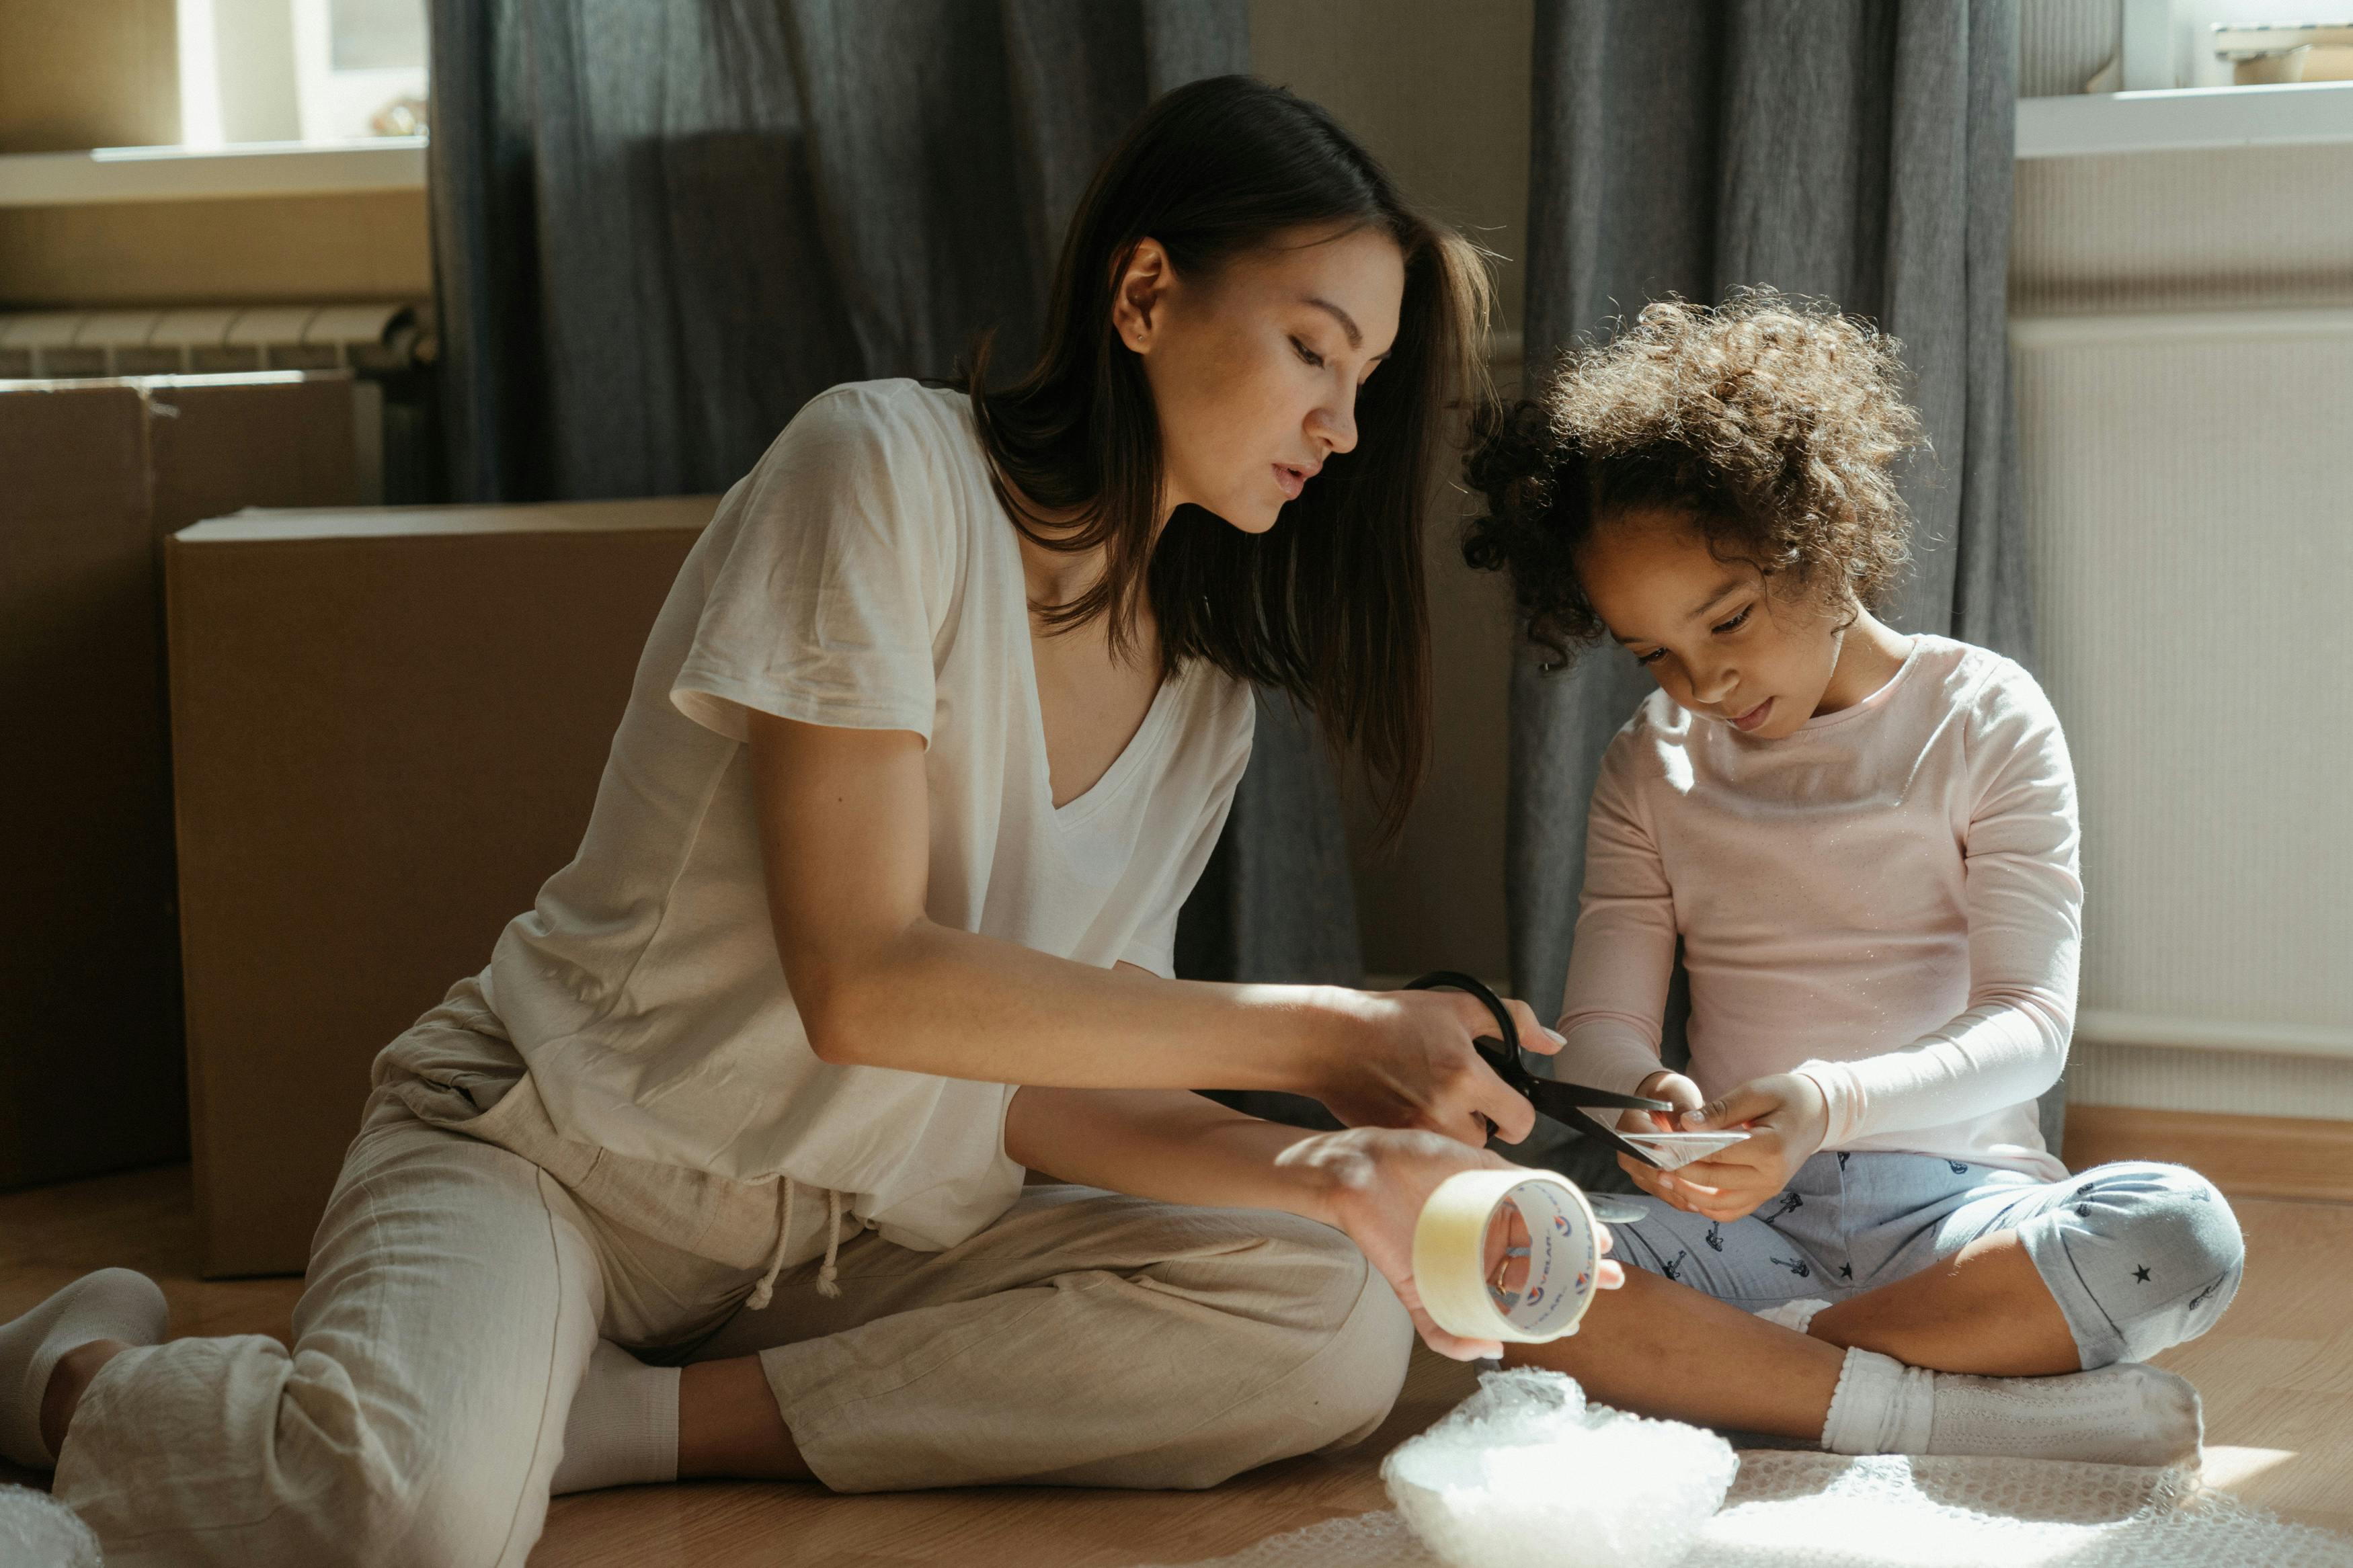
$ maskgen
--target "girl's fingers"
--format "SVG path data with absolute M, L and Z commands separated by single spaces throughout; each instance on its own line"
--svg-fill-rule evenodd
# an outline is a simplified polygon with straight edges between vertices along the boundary
M 1596 1277 L 1598 1289 L 1611 1289 L 1621 1288 L 1625 1281 L 1625 1272 L 1623 1265 L 1614 1260 L 1605 1260 L 1599 1267 Z

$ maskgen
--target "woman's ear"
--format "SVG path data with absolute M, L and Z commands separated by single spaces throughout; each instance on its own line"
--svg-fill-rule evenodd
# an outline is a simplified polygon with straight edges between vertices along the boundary
M 1166 250 L 1156 240 L 1147 237 L 1140 240 L 1125 262 L 1113 291 L 1113 326 L 1121 342 L 1139 354 L 1147 352 L 1163 321 L 1165 300 L 1174 274 Z

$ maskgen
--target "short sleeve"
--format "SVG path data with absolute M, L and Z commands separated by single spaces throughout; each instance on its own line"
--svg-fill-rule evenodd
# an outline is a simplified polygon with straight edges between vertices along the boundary
M 1245 695 L 1240 705 L 1242 715 L 1230 730 L 1230 742 L 1208 799 L 1203 803 L 1165 896 L 1115 962 L 1130 963 L 1164 978 L 1175 978 L 1174 947 L 1180 910 L 1197 886 L 1229 817 L 1239 784 L 1247 768 L 1254 736 L 1255 702 Z
M 672 685 L 671 700 L 687 718 L 735 741 L 746 738 L 745 709 L 828 727 L 912 730 L 930 741 L 934 706 L 934 646 L 951 604 L 956 552 L 955 518 L 934 418 L 913 399 L 925 395 L 906 383 L 904 394 L 869 384 L 836 388 L 807 404 L 723 504 L 698 552 L 704 599 L 691 645 Z

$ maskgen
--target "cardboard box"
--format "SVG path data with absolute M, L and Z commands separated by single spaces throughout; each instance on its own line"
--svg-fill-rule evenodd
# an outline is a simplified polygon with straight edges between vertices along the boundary
M 212 1276 L 298 1271 L 364 1103 L 371 1058 L 461 977 L 484 967 L 500 930 L 575 852 L 647 633 L 715 497 L 525 507 L 250 513 L 184 530 L 167 545 L 173 723 L 192 1124 L 203 1273 Z
M 375 403 L 346 376 L 277 376 L 0 384 L 0 708 L 8 726 L 0 780 L 0 1188 L 185 1158 L 187 1137 L 174 900 L 159 540 L 166 531 L 248 503 L 334 504 L 362 499 L 360 426 Z

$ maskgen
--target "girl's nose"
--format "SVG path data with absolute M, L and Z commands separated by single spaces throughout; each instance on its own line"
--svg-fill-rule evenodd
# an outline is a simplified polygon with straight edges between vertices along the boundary
M 1693 671 L 1692 686 L 1694 701 L 1702 705 L 1715 705 L 1736 688 L 1737 679 L 1736 672 L 1727 669 Z

